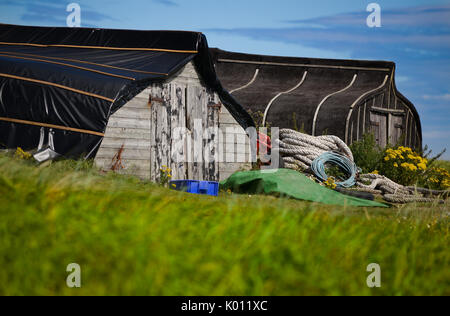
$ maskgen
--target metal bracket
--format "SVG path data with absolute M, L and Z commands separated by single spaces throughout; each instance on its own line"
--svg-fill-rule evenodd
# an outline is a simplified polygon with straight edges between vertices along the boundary
M 222 107 L 222 103 L 220 102 L 216 104 L 212 104 L 208 105 L 209 108 L 218 109 L 220 111 Z
M 149 95 L 148 106 L 151 107 L 153 103 L 154 102 L 158 103 L 162 103 L 162 104 L 166 101 L 162 98 L 154 97 L 151 95 Z

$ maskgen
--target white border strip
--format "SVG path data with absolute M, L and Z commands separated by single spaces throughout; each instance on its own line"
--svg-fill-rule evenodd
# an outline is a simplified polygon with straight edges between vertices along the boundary
M 222 59 L 218 59 L 217 62 L 234 63 L 242 64 L 265 65 L 280 66 L 295 67 L 318 68 L 338 69 L 353 70 L 358 70 L 377 71 L 381 71 L 385 72 L 392 70 L 388 68 L 374 68 L 368 67 L 348 66 L 344 66 L 324 65 L 306 64 L 284 63 L 268 62 L 248 61 L 244 60 Z
M 333 96 L 341 93 L 344 92 L 352 87 L 356 80 L 358 76 L 356 73 L 353 77 L 353 78 L 349 85 L 345 87 L 345 88 L 338 91 L 330 94 L 325 97 L 318 105 L 314 116 L 312 130 L 312 136 L 315 136 L 316 126 L 318 115 L 320 110 L 322 106 L 327 100 Z
M 362 95 L 351 105 L 348 116 L 346 122 L 345 138 L 345 142 L 348 143 L 348 134 L 349 122 L 351 118 L 354 107 L 364 98 L 368 95 L 384 87 L 389 78 L 389 75 L 386 75 L 384 80 L 382 84 L 376 88 L 369 91 L 368 91 Z
M 245 89 L 251 85 L 255 82 L 258 76 L 259 72 L 259 67 L 258 70 L 257 68 L 253 77 L 250 82 L 243 86 L 239 88 L 235 89 L 231 91 L 230 90 L 230 94 L 232 94 L 238 91 Z
M 266 127 L 266 121 L 268 113 L 273 103 L 281 96 L 285 94 L 288 94 L 292 92 L 301 86 L 304 82 L 307 76 L 308 72 L 306 71 L 305 71 L 301 80 L 296 86 L 287 91 L 277 94 L 269 103 L 266 108 L 265 113 L 264 111 L 264 116 L 262 124 L 263 127 Z

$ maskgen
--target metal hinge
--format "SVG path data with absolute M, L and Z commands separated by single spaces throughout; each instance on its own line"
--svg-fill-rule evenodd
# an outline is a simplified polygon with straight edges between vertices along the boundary
M 222 106 L 222 103 L 220 102 L 216 104 L 211 104 L 207 106 L 210 108 L 216 108 L 220 110 L 221 110 Z
M 153 103 L 154 102 L 159 103 L 163 103 L 166 101 L 162 98 L 154 97 L 151 95 L 149 95 L 148 106 L 151 107 Z

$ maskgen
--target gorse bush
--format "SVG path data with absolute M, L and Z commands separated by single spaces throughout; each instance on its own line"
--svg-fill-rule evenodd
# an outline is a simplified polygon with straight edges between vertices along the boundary
M 397 148 L 387 148 L 384 153 L 384 157 L 381 163 L 380 172 L 383 175 L 398 183 L 409 186 L 418 183 L 421 178 L 423 178 L 428 167 L 428 160 L 420 156 L 420 154 L 414 152 L 411 148 L 400 146 Z
M 355 142 L 350 146 L 352 152 L 356 163 L 359 168 L 361 168 L 363 173 L 371 173 L 375 171 L 380 169 L 383 156 L 383 150 L 376 142 L 375 138 L 373 134 L 366 134 L 361 141 Z
M 417 152 L 410 148 L 402 146 L 388 146 L 383 149 L 376 144 L 375 137 L 371 134 L 366 134 L 361 141 L 353 143 L 350 147 L 353 153 L 356 165 L 361 168 L 363 173 L 373 173 L 383 175 L 400 184 L 407 186 L 416 185 L 436 190 L 446 190 L 450 188 L 450 174 L 448 169 L 435 167 L 436 166 L 449 167 L 450 163 L 438 160 L 445 151 L 435 157 L 431 158 L 431 152 L 426 148 L 421 152 Z
M 431 188 L 437 190 L 448 190 L 450 187 L 450 174 L 448 170 L 441 168 L 431 168 L 427 170 L 426 175 L 420 183 L 420 185 L 426 187 Z

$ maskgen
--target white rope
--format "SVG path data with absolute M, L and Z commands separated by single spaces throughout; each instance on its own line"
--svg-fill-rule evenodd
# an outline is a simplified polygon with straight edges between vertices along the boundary
M 351 82 L 344 88 L 338 91 L 332 93 L 326 96 L 319 104 L 316 109 L 313 120 L 312 131 L 312 135 L 315 135 L 316 125 L 316 124 L 318 117 L 319 112 L 323 104 L 330 98 L 336 95 L 344 92 L 352 87 L 356 80 L 358 76 L 356 73 L 353 77 Z
M 301 80 L 296 86 L 292 88 L 287 91 L 278 93 L 268 104 L 264 113 L 262 126 L 265 127 L 266 127 L 266 122 L 268 113 L 273 103 L 281 96 L 285 94 L 288 94 L 299 88 L 304 82 L 307 76 L 308 72 L 306 71 L 305 71 Z
M 347 157 L 353 162 L 354 158 L 350 149 L 339 137 L 333 136 L 320 136 L 316 137 L 301 133 L 288 129 L 281 129 L 279 135 L 279 139 L 274 141 L 278 143 L 280 154 L 284 162 L 285 168 L 311 173 L 311 166 L 314 160 L 327 152 L 336 152 Z M 416 203 L 443 202 L 440 200 L 426 198 L 422 195 L 437 195 L 444 192 L 411 187 L 406 187 L 395 182 L 384 176 L 373 174 L 363 174 L 359 176 L 355 190 L 375 194 L 382 194 L 385 200 L 392 203 L 407 203 L 418 202 Z M 441 194 L 445 198 L 449 194 Z
M 294 131 L 295 130 L 283 129 L 280 132 L 280 137 L 278 141 L 279 152 L 282 156 L 285 163 L 291 165 L 295 165 L 300 168 L 309 171 L 312 162 L 323 154 L 332 151 L 337 152 L 349 158 L 353 163 L 354 159 L 352 153 L 348 146 L 339 138 L 335 136 L 322 136 L 316 137 Z
M 238 91 L 245 89 L 253 84 L 256 80 L 259 73 L 259 69 L 256 69 L 255 73 L 253 77 L 250 82 L 243 86 L 239 88 L 235 89 L 231 91 L 230 90 L 230 94 L 232 94 Z

